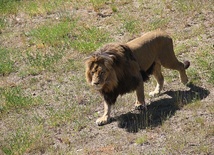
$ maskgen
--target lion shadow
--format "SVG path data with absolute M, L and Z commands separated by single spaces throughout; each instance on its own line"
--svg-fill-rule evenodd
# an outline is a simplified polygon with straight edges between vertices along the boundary
M 139 131 L 148 127 L 152 127 L 150 128 L 156 127 L 160 125 L 167 119 L 173 116 L 177 110 L 181 109 L 184 105 L 189 104 L 195 101 L 201 100 L 205 98 L 209 95 L 209 91 L 201 87 L 191 84 L 187 85 L 190 89 L 187 91 L 167 91 L 162 94 L 166 94 L 171 98 L 166 98 L 158 100 L 153 102 L 149 105 L 147 106 L 147 110 L 137 111 L 139 110 L 134 110 L 134 111 L 123 114 L 114 118 L 113 117 L 113 121 L 117 121 L 119 129 L 120 128 L 124 128 L 128 132 L 133 132 L 135 133 Z

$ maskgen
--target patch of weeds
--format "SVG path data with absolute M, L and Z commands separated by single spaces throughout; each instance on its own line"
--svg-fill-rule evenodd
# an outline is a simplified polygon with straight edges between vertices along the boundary
M 95 11 L 97 11 L 103 7 L 104 5 L 105 7 L 105 3 L 109 1 L 107 0 L 90 0 L 90 1 L 92 4 Z
M 30 105 L 35 104 L 40 102 L 40 99 L 38 98 L 34 98 L 24 95 L 24 94 L 20 87 L 11 87 L 6 88 L 0 88 L 0 112 L 3 112 L 12 109 L 17 109 L 30 106 Z
M 120 34 L 123 34 L 125 32 L 129 32 L 131 34 L 135 34 L 139 35 L 140 31 L 141 32 L 142 25 L 141 21 L 140 23 L 136 16 L 130 15 L 126 13 L 119 13 L 115 15 L 117 16 L 116 17 L 117 21 L 119 21 L 122 23 L 117 25 L 119 25 L 119 27 L 117 28 Z M 123 26 L 120 26 L 121 25 Z
M 213 115 L 214 111 L 214 106 L 212 106 L 208 107 L 209 114 L 210 113 L 212 113 Z M 213 136 L 214 134 L 214 127 L 213 130 L 212 129 L 213 132 Z
M 140 137 L 135 140 L 136 144 L 141 145 L 146 144 L 144 143 L 148 143 L 148 139 L 146 135 L 145 135 L 141 137 Z
M 71 19 L 65 19 L 58 23 L 53 25 L 52 24 L 48 25 L 44 25 L 25 34 L 31 38 L 30 44 L 36 44 L 36 45 L 40 44 L 44 44 L 50 46 L 56 47 L 60 47 L 68 45 L 70 40 L 69 36 L 70 32 L 74 29 L 76 25 L 76 21 Z
M 90 27 L 79 26 L 76 31 L 77 32 L 74 32 L 76 36 L 71 42 L 71 47 L 72 47 L 79 51 L 83 53 L 87 53 L 91 52 L 95 50 L 99 47 L 105 43 L 106 43 L 112 40 L 110 37 L 109 33 L 102 29 L 100 29 L 94 26 Z
M 39 14 L 50 13 L 58 8 L 63 7 L 63 4 L 67 2 L 69 0 L 49 0 L 45 1 L 41 0 L 36 0 L 38 1 L 28 1 L 24 3 L 23 4 L 25 8 L 26 13 L 28 13 L 30 15 L 35 15 Z
M 189 104 L 188 104 L 183 108 L 187 109 L 196 110 L 200 108 L 202 106 L 200 101 L 197 99 L 197 98 L 196 96 L 194 100 L 193 98 L 193 101 Z
M 0 75 L 5 75 L 9 74 L 15 70 L 14 65 L 14 61 L 11 60 L 11 52 L 5 49 L 0 48 Z
M 32 53 L 27 53 L 27 65 L 29 65 L 29 67 L 27 69 L 29 74 L 34 75 L 36 75 L 40 73 L 45 70 L 54 71 L 55 71 L 56 67 L 57 66 L 53 66 L 62 58 L 62 54 L 59 50 L 59 52 L 51 54 L 51 55 L 46 54 L 45 56 L 43 53 L 39 52 L 34 55 L 30 54 Z
M 174 81 L 174 80 L 178 80 L 179 79 L 179 75 L 178 71 L 172 70 L 170 70 L 163 68 L 163 72 L 165 76 L 166 77 L 164 77 L 166 81 L 170 83 Z
M 18 11 L 19 6 L 21 3 L 21 1 L 15 0 L 1 0 L 0 3 L 0 14 L 4 15 L 5 14 L 16 14 Z
M 168 24 L 169 20 L 170 19 L 164 18 L 153 18 L 149 23 L 147 27 L 147 28 L 149 31 L 158 29 L 162 29 Z
M 189 68 L 187 72 L 188 72 L 189 78 L 190 78 L 192 83 L 195 84 L 196 84 L 200 83 L 201 79 L 201 77 L 199 75 L 198 70 L 193 68 Z
M 200 9 L 202 4 L 201 1 L 189 0 L 190 1 L 182 0 L 177 0 L 175 3 L 175 5 L 176 9 L 180 12 L 188 12 L 196 10 L 199 10 Z
M 126 20 L 128 21 L 124 21 L 123 25 L 126 31 L 127 31 L 132 34 L 136 34 L 135 33 L 137 34 L 140 30 L 139 22 L 136 20 Z
M 178 55 L 184 52 L 188 49 L 187 45 L 183 44 L 179 45 L 178 44 L 175 48 L 175 54 Z
M 193 26 L 191 33 L 189 33 L 189 37 L 187 34 L 188 38 L 187 39 L 195 37 L 197 37 L 200 41 L 202 37 L 200 35 L 205 33 L 205 29 L 206 29 L 204 25 L 202 24 L 199 25 L 194 27 Z
M 209 83 L 214 84 L 214 70 L 211 70 L 210 76 L 208 82 L 211 82 Z
M 213 148 L 209 146 L 204 144 L 200 144 L 198 148 L 197 149 L 198 153 L 201 154 L 199 153 L 204 154 L 211 154 L 211 153 L 213 149 Z
M 209 80 L 208 81 L 208 82 L 213 83 L 214 83 L 214 73 L 213 69 L 214 65 L 214 57 L 211 51 L 214 49 L 211 47 L 205 46 L 207 47 L 201 48 L 200 48 L 196 56 L 196 61 L 200 69 L 199 69 L 201 73 L 200 74 L 203 79 L 204 77 Z
M 199 117 L 195 118 L 196 123 L 200 124 L 202 126 L 206 125 L 205 124 L 205 120 L 203 118 Z
M 35 78 L 31 78 L 29 82 L 31 84 L 29 85 L 37 84 L 39 81 L 39 79 Z
M 63 65 L 62 69 L 64 72 L 75 71 L 79 70 L 80 68 L 80 62 L 76 61 L 77 60 L 70 58 L 72 59 L 68 59 L 66 63 Z
M 202 24 L 194 26 L 191 28 L 191 32 L 190 30 L 188 31 L 181 31 L 177 32 L 174 36 L 175 39 L 182 40 L 190 39 L 196 37 L 200 40 L 201 40 L 201 36 L 200 35 L 205 33 L 205 26 Z
M 4 18 L 0 17 L 0 35 L 2 33 L 1 30 L 4 29 L 5 25 L 6 27 L 6 22 Z
M 52 109 L 50 109 L 50 113 L 49 115 L 51 116 L 49 122 L 50 120 L 49 124 L 54 127 L 63 126 L 66 124 L 72 124 L 73 129 L 74 131 L 78 131 L 85 127 L 86 125 L 86 119 L 85 119 L 81 116 L 85 116 L 87 112 L 87 108 L 85 109 L 84 107 L 80 107 L 76 105 L 68 106 L 70 105 L 64 105 L 67 107 L 64 109 L 58 110 L 56 111 Z
M 38 136 L 34 135 L 35 134 L 30 133 L 29 128 L 28 130 L 18 129 L 16 132 L 11 135 L 10 135 L 8 139 L 5 139 L 6 142 L 4 146 L 3 144 L 2 151 L 7 155 L 18 154 L 22 154 L 26 153 L 29 149 L 30 148 L 33 146 L 36 141 Z
M 203 70 L 207 70 L 211 69 L 210 66 L 210 62 L 207 61 L 206 57 L 199 57 L 196 59 L 198 64 L 200 67 L 201 68 L 203 68 Z
M 186 142 L 185 136 L 182 135 L 182 136 L 178 134 L 174 133 L 175 134 L 170 134 L 167 138 L 167 142 L 166 147 L 168 148 L 169 152 L 175 152 L 173 153 L 177 152 L 180 152 L 185 148 Z
M 49 0 L 45 1 L 41 0 L 31 1 L 13 0 L 1 0 L 0 3 L 0 14 L 5 14 L 3 15 L 12 14 L 16 14 L 21 10 L 26 13 L 32 16 L 40 14 L 49 13 L 54 10 L 61 7 L 67 0 L 53 0 L 55 1 Z
M 28 14 L 32 15 L 36 15 L 37 14 L 42 13 L 42 9 L 39 9 L 39 5 L 37 1 L 28 1 L 28 3 L 27 1 L 25 5 L 24 8 L 25 6 L 25 11 L 29 13 Z
M 114 5 L 112 5 L 111 8 L 113 12 L 117 12 L 118 10 L 116 6 Z

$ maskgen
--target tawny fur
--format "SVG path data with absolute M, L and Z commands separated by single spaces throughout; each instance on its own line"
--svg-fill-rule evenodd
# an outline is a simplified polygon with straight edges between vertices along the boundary
M 177 59 L 174 53 L 173 47 L 173 43 L 171 38 L 168 34 L 163 31 L 157 30 L 158 31 L 149 32 L 140 37 L 133 40 L 125 44 L 109 44 L 94 53 L 86 59 L 86 78 L 88 83 L 95 87 L 101 94 L 104 98 L 104 115 L 96 121 L 99 126 L 105 124 L 109 122 L 110 114 L 110 109 L 111 105 L 115 103 L 118 95 L 122 95 L 131 91 L 136 90 L 137 97 L 135 105 L 138 106 L 145 105 L 144 92 L 143 81 L 148 79 L 149 74 L 153 74 L 157 82 L 157 85 L 154 91 L 150 93 L 150 96 L 154 96 L 160 93 L 163 87 L 164 80 L 163 76 L 161 72 L 161 66 L 164 66 L 165 68 L 172 69 L 179 71 L 181 82 L 185 84 L 188 80 L 185 70 L 189 67 L 190 64 L 189 61 L 181 62 Z

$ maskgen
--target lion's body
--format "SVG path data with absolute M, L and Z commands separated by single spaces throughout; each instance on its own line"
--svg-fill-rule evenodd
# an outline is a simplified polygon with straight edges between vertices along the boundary
M 107 123 L 110 117 L 110 106 L 116 102 L 118 95 L 122 95 L 131 91 L 136 90 L 137 97 L 136 106 L 145 106 L 144 89 L 143 82 L 148 79 L 149 74 L 153 74 L 157 82 L 156 89 L 149 94 L 152 96 L 159 94 L 162 89 L 164 80 L 163 76 L 161 72 L 161 66 L 179 71 L 181 80 L 185 84 L 188 80 L 186 74 L 185 69 L 189 67 L 189 62 L 181 63 L 176 57 L 173 50 L 173 43 L 171 38 L 164 31 L 157 31 L 149 32 L 144 35 L 129 42 L 125 44 L 109 44 L 105 46 L 96 52 L 86 60 L 86 77 L 87 81 L 99 91 L 104 98 L 104 115 L 96 121 L 98 125 L 102 125 Z
M 174 53 L 173 47 L 173 43 L 171 38 L 168 34 L 163 31 L 157 30 L 158 31 L 149 32 L 140 37 L 133 40 L 127 43 L 128 47 L 132 50 L 136 58 L 141 69 L 146 71 L 154 62 L 158 63 L 167 68 L 173 69 L 182 68 L 183 68 L 183 63 L 179 62 Z

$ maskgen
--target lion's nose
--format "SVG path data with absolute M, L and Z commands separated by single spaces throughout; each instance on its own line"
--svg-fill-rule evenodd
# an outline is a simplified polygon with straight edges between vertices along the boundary
M 95 82 L 92 84 L 97 85 L 99 84 L 99 82 Z

